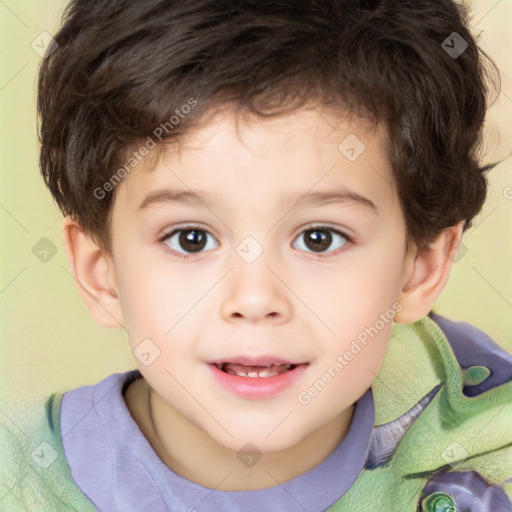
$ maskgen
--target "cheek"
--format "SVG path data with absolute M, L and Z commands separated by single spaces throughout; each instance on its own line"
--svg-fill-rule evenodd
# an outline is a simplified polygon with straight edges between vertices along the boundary
M 160 264 L 157 259 L 149 255 L 143 258 L 134 259 L 123 262 L 123 267 L 120 273 L 120 280 L 121 300 L 123 311 L 131 318 L 132 323 L 152 325 L 156 328 L 167 327 L 167 330 L 190 310 L 198 300 L 201 290 L 196 290 L 195 280 L 172 268 L 168 265 Z
M 164 334 L 185 314 L 184 310 L 189 301 L 187 299 L 186 288 L 182 286 L 167 272 L 155 265 L 142 265 L 137 262 L 128 260 L 123 263 L 123 267 L 119 273 L 119 284 L 121 305 L 128 330 L 136 337 L 150 337 L 163 338 Z
M 321 281 L 312 279 L 303 280 L 302 295 L 308 298 L 306 302 L 313 312 L 328 325 L 335 336 L 341 336 L 345 339 L 354 337 L 363 329 L 372 325 L 379 319 L 381 314 L 388 312 L 388 317 L 393 315 L 392 307 L 398 295 L 400 272 L 397 264 L 382 258 L 361 258 L 354 259 L 353 264 L 342 266 Z
M 386 354 L 392 327 L 392 321 L 386 322 L 382 320 L 377 320 L 372 324 L 365 326 L 354 336 L 345 340 L 342 346 L 337 346 L 338 350 L 331 354 L 326 368 L 322 368 L 320 378 L 324 380 L 326 372 L 335 377 L 331 379 L 333 384 L 330 394 L 347 393 L 353 399 L 359 396 L 368 389 L 380 370 Z
M 313 429 L 332 420 L 339 414 L 357 401 L 370 388 L 381 368 L 387 351 L 390 327 L 388 326 L 372 338 L 369 334 L 365 342 L 356 339 L 349 341 L 337 351 L 333 352 L 310 378 L 305 386 L 297 396 L 300 412 L 309 422 L 313 421 Z
M 184 361 L 194 357 L 198 342 L 206 331 L 203 327 L 208 313 L 208 301 L 202 299 L 211 286 L 196 274 L 195 278 L 184 274 L 156 268 L 156 266 L 130 275 L 137 276 L 129 279 L 124 288 L 123 310 L 129 335 L 129 344 L 136 358 L 139 353 L 151 352 L 159 355 L 151 366 L 151 373 L 168 368 L 178 378 L 182 378 L 181 371 L 185 369 Z M 164 371 L 163 377 L 165 381 L 169 377 Z

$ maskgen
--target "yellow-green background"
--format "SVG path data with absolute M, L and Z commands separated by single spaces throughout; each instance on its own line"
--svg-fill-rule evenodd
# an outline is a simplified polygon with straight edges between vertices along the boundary
M 0 397 L 39 396 L 97 382 L 112 372 L 123 372 L 136 366 L 122 331 L 109 331 L 98 326 L 93 322 L 80 298 L 66 261 L 61 238 L 61 216 L 39 174 L 35 107 L 36 73 L 41 59 L 31 48 L 32 41 L 43 31 L 55 34 L 65 2 L 0 0 L 0 37 L 1 41 L 0 104 L 1 125 L 0 148 L 0 226 L 1 234 L 0 307 L 1 314 Z M 468 251 L 455 263 L 449 283 L 437 304 L 437 311 L 457 320 L 467 320 L 488 333 L 501 345 L 512 352 L 512 200 L 505 197 L 504 190 L 512 185 L 512 158 L 508 158 L 490 173 L 491 189 L 484 209 L 462 240 Z M 489 113 L 485 132 L 485 161 L 505 158 L 512 150 L 512 86 L 509 79 L 512 75 L 512 36 L 509 28 L 512 20 L 512 0 L 473 0 L 473 30 L 481 33 L 481 44 L 495 60 L 502 72 L 502 92 Z M 43 237 L 49 238 L 58 248 L 57 254 L 45 264 L 32 254 L 32 247 Z

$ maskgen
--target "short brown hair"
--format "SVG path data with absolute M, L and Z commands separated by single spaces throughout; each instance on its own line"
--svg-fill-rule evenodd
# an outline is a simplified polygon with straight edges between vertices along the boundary
M 497 70 L 468 32 L 468 10 L 450 0 L 135 0 L 72 0 L 65 11 L 62 27 L 55 37 L 58 46 L 41 64 L 38 94 L 42 175 L 63 214 L 73 216 L 104 250 L 110 252 L 110 215 L 115 195 L 115 186 L 99 199 L 94 191 L 108 183 L 117 169 L 121 169 L 130 150 L 154 138 L 156 127 L 163 126 L 161 142 L 179 139 L 196 126 L 203 114 L 227 104 L 264 116 L 279 115 L 297 110 L 316 100 L 322 107 L 353 113 L 386 124 L 389 137 L 388 151 L 406 223 L 408 241 L 422 247 L 444 228 L 465 220 L 466 229 L 486 198 L 486 167 L 479 166 L 477 155 L 487 103 L 487 82 Z M 192 97 L 197 104 L 175 123 L 169 121 Z

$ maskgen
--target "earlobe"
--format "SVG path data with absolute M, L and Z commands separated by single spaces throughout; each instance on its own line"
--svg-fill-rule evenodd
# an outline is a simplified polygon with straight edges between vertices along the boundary
M 102 252 L 95 242 L 90 238 L 76 221 L 67 216 L 62 223 L 63 242 L 68 262 L 79 292 L 95 322 L 106 328 L 114 329 L 122 327 L 124 323 L 112 258 Z
M 412 323 L 427 315 L 433 306 L 446 284 L 459 246 L 462 234 L 463 222 L 445 229 L 426 248 L 411 255 L 404 272 L 404 284 L 400 292 L 399 299 L 402 309 L 395 317 L 395 322 L 406 323 Z

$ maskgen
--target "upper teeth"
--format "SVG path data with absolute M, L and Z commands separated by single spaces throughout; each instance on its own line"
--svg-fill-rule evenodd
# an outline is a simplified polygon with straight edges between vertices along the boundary
M 267 365 L 251 366 L 237 365 L 229 363 L 215 365 L 220 369 L 230 374 L 240 376 L 242 377 L 259 378 L 274 376 L 289 370 L 292 366 L 292 364 L 276 365 L 271 364 Z

